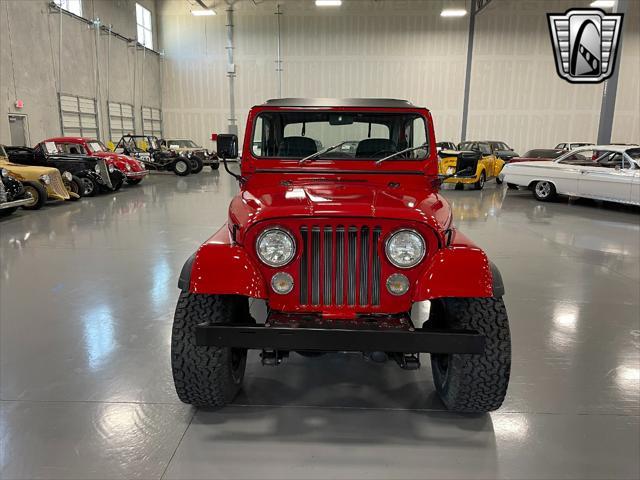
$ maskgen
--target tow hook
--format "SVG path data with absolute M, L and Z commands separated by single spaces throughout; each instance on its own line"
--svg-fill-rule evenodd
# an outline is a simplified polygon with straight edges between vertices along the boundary
M 277 366 L 281 364 L 283 359 L 289 357 L 289 351 L 267 350 L 263 350 L 260 355 L 261 359 L 262 366 Z
M 392 356 L 400 368 L 406 370 L 416 370 L 420 368 L 420 363 L 419 354 L 406 354 L 398 353 Z

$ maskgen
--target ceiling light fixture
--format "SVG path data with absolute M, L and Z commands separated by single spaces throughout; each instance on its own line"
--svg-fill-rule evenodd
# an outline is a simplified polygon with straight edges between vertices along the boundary
M 342 0 L 316 0 L 315 2 L 316 6 L 341 6 L 342 4 Z
M 590 5 L 591 7 L 596 8 L 611 8 L 615 6 L 616 2 L 615 0 L 594 0 Z
M 440 16 L 443 17 L 462 17 L 466 15 L 467 11 L 464 9 L 443 9 L 441 12 Z
M 205 9 L 207 10 L 192 10 L 191 13 L 194 16 L 212 16 L 216 15 L 216 11 L 209 9 Z

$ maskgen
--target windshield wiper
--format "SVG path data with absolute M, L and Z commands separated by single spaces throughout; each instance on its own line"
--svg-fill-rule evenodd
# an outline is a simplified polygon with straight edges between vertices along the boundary
M 338 148 L 347 143 L 348 143 L 348 141 L 344 141 L 335 145 L 328 147 L 308 156 L 303 158 L 299 161 L 299 164 L 301 164 L 316 158 L 329 152 Z
M 374 165 L 378 165 L 385 161 L 395 157 L 399 155 L 417 150 L 422 149 L 428 149 L 428 145 L 426 143 L 421 145 L 420 146 L 407 148 L 400 151 L 394 153 L 376 161 Z

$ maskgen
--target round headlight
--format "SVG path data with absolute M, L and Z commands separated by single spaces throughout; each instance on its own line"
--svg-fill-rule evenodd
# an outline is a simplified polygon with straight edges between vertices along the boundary
M 110 164 L 108 167 L 108 171 L 111 173 L 115 172 L 116 169 L 115 169 L 114 165 Z
M 100 166 L 97 164 L 96 163 L 94 170 L 96 173 L 100 173 Z
M 63 171 L 62 177 L 69 182 L 71 182 L 73 178 L 72 174 L 70 172 L 66 171 L 64 173 Z
M 3 177 L 8 177 L 9 175 L 9 174 L 8 170 L 7 170 L 3 168 L 4 169 L 0 169 L 0 175 Z
M 49 185 L 51 183 L 51 179 L 49 175 L 47 174 L 45 174 L 40 176 L 40 180 L 41 180 L 47 185 Z
M 289 274 L 285 272 L 279 272 L 272 276 L 271 285 L 274 291 L 279 294 L 286 294 L 290 293 L 293 289 L 294 284 L 293 277 Z
M 273 267 L 280 267 L 286 265 L 294 258 L 296 249 L 295 245 L 295 241 L 292 235 L 285 230 L 278 228 L 270 228 L 261 233 L 256 242 L 256 252 L 261 261 L 267 265 Z
M 418 264 L 424 258 L 426 251 L 425 242 L 421 235 L 413 230 L 403 229 L 397 231 L 387 240 L 385 249 L 387 257 L 392 264 L 399 268 L 410 268 Z

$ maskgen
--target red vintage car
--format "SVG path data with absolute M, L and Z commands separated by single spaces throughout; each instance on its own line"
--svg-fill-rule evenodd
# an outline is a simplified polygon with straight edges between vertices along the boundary
M 45 140 L 45 142 L 54 142 L 63 153 L 72 154 L 81 154 L 104 158 L 108 165 L 112 165 L 125 175 L 127 183 L 133 185 L 140 183 L 144 177 L 148 174 L 148 171 L 142 163 L 128 156 L 110 151 L 101 141 L 94 139 L 79 137 L 56 137 Z
M 231 401 L 242 386 L 248 349 L 260 349 L 263 364 L 278 365 L 293 351 L 308 356 L 328 352 L 360 352 L 373 361 L 395 360 L 401 368 L 414 369 L 420 367 L 420 353 L 430 353 L 434 384 L 445 406 L 454 411 L 483 412 L 496 409 L 503 403 L 509 379 L 511 352 L 508 319 L 503 300 L 504 289 L 500 273 L 483 251 L 454 227 L 449 203 L 439 193 L 441 181 L 431 112 L 398 99 L 279 99 L 251 108 L 246 126 L 240 174 L 230 171 L 225 160 L 237 157 L 238 141 L 236 135 L 218 135 L 218 154 L 228 172 L 239 180 L 240 190 L 230 203 L 228 221 L 185 262 L 178 284 L 181 290 L 175 314 L 172 337 L 172 368 L 176 391 L 183 402 L 200 406 L 221 406 Z M 268 315 L 265 323 L 256 323 L 249 312 L 249 298 L 266 300 Z M 417 301 L 425 315 L 412 317 L 410 312 Z M 355 142 L 358 146 L 344 150 L 341 146 Z

